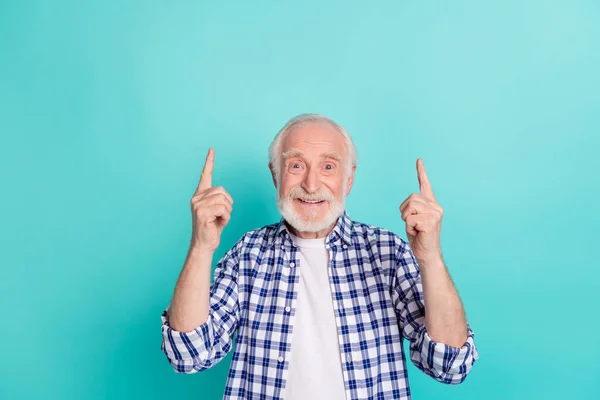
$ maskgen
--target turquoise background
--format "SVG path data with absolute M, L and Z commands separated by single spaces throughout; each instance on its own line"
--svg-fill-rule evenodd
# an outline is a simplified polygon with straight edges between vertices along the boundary
M 160 312 L 168 304 L 192 233 L 189 200 L 196 187 L 208 146 L 216 148 L 215 184 L 224 186 L 236 200 L 231 222 L 224 234 L 218 257 L 246 231 L 278 220 L 274 191 L 267 167 L 267 147 L 278 129 L 298 112 L 319 112 L 333 117 L 352 134 L 360 153 L 355 185 L 347 203 L 353 219 L 389 228 L 406 237 L 397 206 L 418 187 L 415 160 L 422 156 L 439 203 L 445 208 L 442 242 L 445 259 L 463 299 L 481 356 L 465 383 L 457 387 L 441 385 L 410 367 L 410 380 L 415 399 L 600 399 L 600 348 L 598 226 L 600 102 L 600 2 L 592 0 L 482 2 L 478 1 L 299 2 L 33 1 L 4 0 L 0 5 L 0 170 L 2 193 L 0 204 L 1 399 L 221 399 L 231 355 L 211 370 L 190 376 L 174 374 L 160 349 Z

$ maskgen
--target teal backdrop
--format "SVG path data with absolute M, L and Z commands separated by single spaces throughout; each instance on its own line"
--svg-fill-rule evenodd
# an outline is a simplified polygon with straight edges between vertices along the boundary
M 267 168 L 267 148 L 275 133 L 292 115 L 315 111 L 333 117 L 353 135 L 359 154 L 356 182 L 346 206 L 353 219 L 391 229 L 406 238 L 397 206 L 418 187 L 415 160 L 422 156 L 439 203 L 445 208 L 441 247 L 476 335 L 480 358 L 464 384 L 445 387 L 411 367 L 409 373 L 414 399 L 600 399 L 600 284 L 599 259 L 600 3 L 594 0 L 534 1 L 389 1 L 385 2 L 255 1 L 3 1 L 0 5 L 0 170 L 2 195 L 0 199 L 1 399 L 221 399 L 232 354 L 212 369 L 190 376 L 174 374 L 160 348 L 160 312 L 167 306 L 189 244 L 191 225 L 189 200 L 196 187 L 208 147 L 216 148 L 214 183 L 225 187 L 235 199 L 235 209 L 217 254 L 218 258 L 246 231 L 278 220 L 275 193 Z

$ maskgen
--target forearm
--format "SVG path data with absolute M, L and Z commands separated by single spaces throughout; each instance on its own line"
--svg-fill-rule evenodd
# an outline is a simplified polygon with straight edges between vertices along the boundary
M 199 249 L 192 246 L 189 251 L 183 268 L 179 276 L 174 292 L 169 311 L 169 324 L 172 329 L 183 332 L 188 332 L 201 325 L 207 321 L 209 313 L 210 283 L 210 278 L 213 253 L 209 251 Z
M 454 285 L 443 261 L 441 258 L 431 261 L 419 261 L 421 275 L 422 279 L 425 310 L 425 323 L 427 331 L 432 340 L 455 347 L 462 347 L 467 338 L 467 324 L 463 306 L 457 291 Z

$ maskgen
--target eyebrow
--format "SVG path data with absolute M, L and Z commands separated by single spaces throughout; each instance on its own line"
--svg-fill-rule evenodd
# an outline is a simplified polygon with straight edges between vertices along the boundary
M 293 157 L 301 157 L 305 154 L 300 150 L 294 148 L 282 153 L 282 156 L 286 159 Z
M 342 158 L 340 154 L 339 153 L 334 151 L 330 151 L 330 152 L 323 153 L 322 156 L 324 158 L 331 158 L 337 160 L 337 161 L 342 162 Z
M 281 154 L 286 159 L 293 157 L 301 157 L 301 159 L 304 155 L 304 152 L 298 149 L 293 148 Z M 330 158 L 340 161 L 338 162 L 342 162 L 342 158 L 340 154 L 337 152 L 333 151 L 329 151 L 321 154 L 322 159 L 323 158 Z

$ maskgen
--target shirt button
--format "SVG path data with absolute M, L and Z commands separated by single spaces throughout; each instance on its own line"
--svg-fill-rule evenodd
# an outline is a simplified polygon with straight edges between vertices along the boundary
M 348 247 L 345 243 L 343 246 L 344 249 L 347 249 Z
M 285 249 L 285 246 L 283 245 L 281 245 L 281 249 Z
M 327 243 L 325 247 L 328 249 L 330 248 L 330 245 L 328 244 Z
M 346 357 L 346 361 L 348 362 L 352 362 L 352 358 L 350 354 L 349 353 Z
M 285 311 L 288 312 L 292 311 L 291 310 L 291 309 L 288 305 L 286 308 L 285 306 Z
M 280 363 L 284 361 L 284 358 L 283 357 L 279 357 L 278 359 L 278 363 L 279 361 Z
M 290 262 L 289 267 L 294 268 L 295 267 L 295 263 L 294 262 Z

